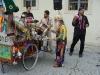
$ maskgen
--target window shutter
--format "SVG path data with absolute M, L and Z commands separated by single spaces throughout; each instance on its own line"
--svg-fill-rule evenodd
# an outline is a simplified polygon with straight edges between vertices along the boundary
M 32 5 L 33 7 L 36 6 L 36 0 L 32 0 Z

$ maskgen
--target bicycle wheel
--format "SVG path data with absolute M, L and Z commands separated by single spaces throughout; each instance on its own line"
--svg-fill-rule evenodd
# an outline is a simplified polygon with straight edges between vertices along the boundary
M 23 66 L 26 70 L 30 70 L 34 68 L 37 62 L 38 58 L 38 50 L 36 45 L 34 44 L 30 44 L 26 47 L 25 48 L 23 55 Z

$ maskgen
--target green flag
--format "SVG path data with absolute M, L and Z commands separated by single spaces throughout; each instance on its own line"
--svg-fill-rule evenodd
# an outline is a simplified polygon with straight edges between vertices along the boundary
M 4 0 L 5 5 L 6 9 L 6 12 L 9 13 L 18 12 L 19 10 L 19 9 L 15 4 L 13 0 Z

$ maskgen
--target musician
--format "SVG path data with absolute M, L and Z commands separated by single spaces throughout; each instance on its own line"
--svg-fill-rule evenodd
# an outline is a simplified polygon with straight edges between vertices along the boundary
M 34 17 L 32 13 L 31 12 L 31 6 L 26 6 L 26 11 L 21 14 L 23 15 L 24 14 L 26 18 L 28 17 L 32 17 L 34 20 Z
M 58 24 L 57 35 L 57 39 L 56 37 L 57 41 L 56 54 L 56 58 L 55 62 L 54 67 L 62 67 L 62 66 L 64 62 L 64 57 L 65 51 L 67 40 L 67 30 L 65 25 L 64 24 L 63 20 L 61 19 L 62 20 L 58 20 Z
M 32 13 L 31 12 L 31 6 L 26 6 L 26 11 L 22 13 L 21 18 L 21 20 L 24 24 L 28 30 L 26 34 L 26 36 L 27 40 L 31 40 L 32 36 L 31 24 L 33 21 L 34 17 Z
M 50 14 L 49 10 L 45 10 L 44 12 L 44 16 L 41 20 L 40 22 L 40 26 L 44 25 L 47 26 L 47 30 L 48 29 L 46 33 L 47 38 L 48 37 L 51 37 L 51 32 L 50 31 L 53 24 L 52 25 L 52 20 L 49 16 Z M 52 51 L 50 49 L 50 41 L 47 42 L 48 50 L 48 51 Z

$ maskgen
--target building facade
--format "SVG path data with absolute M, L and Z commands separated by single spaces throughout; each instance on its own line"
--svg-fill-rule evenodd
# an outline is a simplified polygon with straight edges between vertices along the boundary
M 72 23 L 73 16 L 76 14 L 77 14 L 77 9 L 81 6 L 85 8 L 86 10 L 85 14 L 86 14 L 89 20 L 90 26 L 91 27 L 87 28 L 86 41 L 86 43 L 90 44 L 94 44 L 100 46 L 100 0 L 63 0 L 63 8 L 60 12 L 64 19 L 65 23 L 68 28 L 68 40 L 71 41 L 72 41 L 73 35 L 73 28 L 71 23 Z M 32 7 L 32 11 L 34 15 L 35 18 L 40 20 L 41 17 L 42 19 L 43 15 L 43 11 L 47 9 L 48 10 L 50 10 L 50 14 L 53 19 L 55 15 L 59 14 L 57 10 L 56 12 L 53 7 L 53 0 L 14 0 L 17 6 L 18 6 L 20 10 L 17 14 L 16 12 L 17 15 L 21 15 L 22 12 L 25 11 L 25 6 L 30 4 Z

